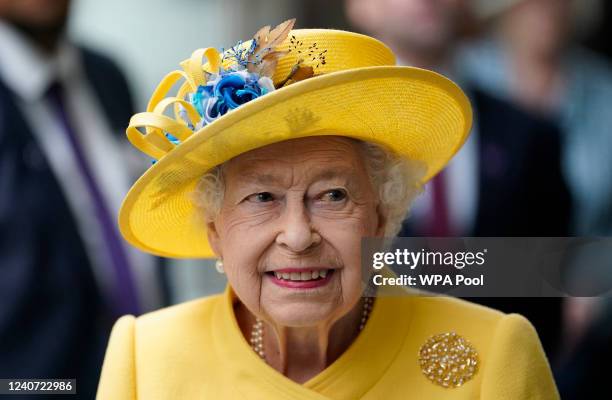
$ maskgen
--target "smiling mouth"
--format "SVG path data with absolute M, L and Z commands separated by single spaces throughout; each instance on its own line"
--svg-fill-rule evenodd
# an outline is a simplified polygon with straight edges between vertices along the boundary
M 333 270 L 329 269 L 318 269 L 314 270 L 310 270 L 293 272 L 277 271 L 272 271 L 267 273 L 272 275 L 279 280 L 300 282 L 301 281 L 309 281 L 325 279 L 327 275 L 332 273 Z
M 315 269 L 301 269 L 297 270 L 289 268 L 287 269 L 266 272 L 272 282 L 281 287 L 293 289 L 312 289 L 326 285 L 334 274 L 334 269 L 323 269 L 319 268 Z

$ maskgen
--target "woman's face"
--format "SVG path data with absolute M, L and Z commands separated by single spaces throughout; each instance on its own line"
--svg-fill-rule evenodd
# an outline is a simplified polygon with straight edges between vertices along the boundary
M 377 210 L 378 202 L 356 141 L 340 137 L 325 136 L 285 141 L 240 155 L 227 163 L 224 170 L 225 192 L 220 212 L 214 222 L 209 225 L 209 241 L 222 261 L 230 284 L 242 302 L 256 315 L 279 325 L 296 327 L 332 323 L 348 312 L 357 302 L 361 294 L 361 276 L 360 243 L 363 236 L 381 236 L 384 231 L 384 223 Z

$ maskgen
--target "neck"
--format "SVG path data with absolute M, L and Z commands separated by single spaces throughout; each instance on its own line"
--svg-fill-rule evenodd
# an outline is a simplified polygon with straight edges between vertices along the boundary
M 37 37 L 32 37 L 34 42 L 41 50 L 47 54 L 53 54 L 57 51 L 59 42 L 59 35 L 54 37 L 50 37 L 41 35 Z
M 264 322 L 264 346 L 267 363 L 281 373 L 296 382 L 304 383 L 321 372 L 345 352 L 358 335 L 364 299 L 360 299 L 350 312 L 334 322 L 324 322 L 318 325 L 310 327 L 287 327 Z M 248 323 L 240 324 L 244 335 L 248 340 L 255 318 L 244 306 L 237 310 L 237 317 Z M 241 319 L 240 314 L 244 315 Z
M 545 113 L 554 108 L 560 95 L 563 85 L 560 54 L 557 52 L 540 52 L 508 46 L 511 63 L 512 85 L 515 95 L 519 102 L 528 108 L 537 111 Z
M 538 70 L 552 71 L 559 68 L 562 51 L 558 51 L 554 49 L 544 50 L 540 50 L 524 46 L 517 45 L 509 41 L 503 42 L 504 47 L 512 59 L 517 63 L 531 67 Z
M 56 52 L 63 34 L 64 29 L 63 26 L 51 29 L 38 30 L 14 23 L 11 25 L 18 30 L 22 34 L 41 51 L 46 54 L 50 55 Z

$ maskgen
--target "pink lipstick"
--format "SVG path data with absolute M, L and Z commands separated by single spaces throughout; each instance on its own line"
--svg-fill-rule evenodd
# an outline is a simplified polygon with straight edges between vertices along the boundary
M 267 274 L 273 283 L 281 287 L 297 289 L 308 289 L 320 287 L 326 285 L 330 280 L 334 272 L 333 269 L 318 267 L 313 267 L 309 268 L 286 268 L 268 272 Z

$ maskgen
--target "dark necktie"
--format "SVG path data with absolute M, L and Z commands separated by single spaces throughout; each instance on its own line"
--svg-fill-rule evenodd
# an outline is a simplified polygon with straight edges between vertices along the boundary
M 90 199 L 94 206 L 96 217 L 102 232 L 105 246 L 115 273 L 115 289 L 116 294 L 112 300 L 119 315 L 126 314 L 138 314 L 138 304 L 135 286 L 130 269 L 127 255 L 116 226 L 115 221 L 112 217 L 101 191 L 96 182 L 93 174 L 77 135 L 71 123 L 66 107 L 63 89 L 60 84 L 55 83 L 49 88 L 48 97 L 54 107 L 63 132 L 68 140 L 81 175 L 85 183 Z
M 431 180 L 433 192 L 432 211 L 430 215 L 429 235 L 437 237 L 441 237 L 452 236 L 450 220 L 448 213 L 447 195 L 446 190 L 445 171 L 443 170 Z

